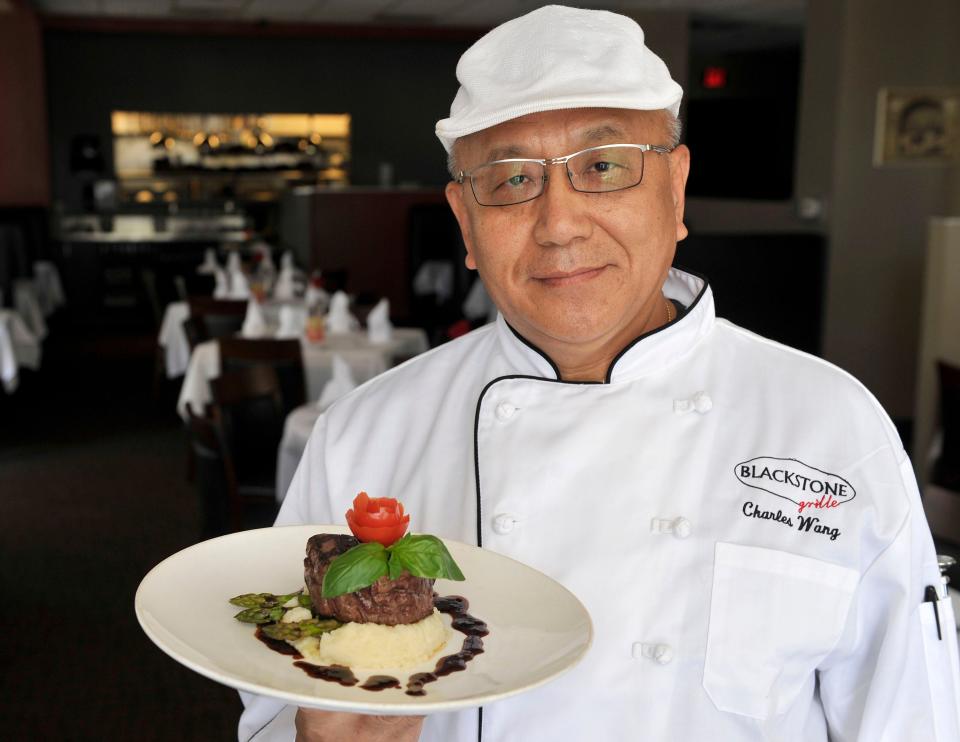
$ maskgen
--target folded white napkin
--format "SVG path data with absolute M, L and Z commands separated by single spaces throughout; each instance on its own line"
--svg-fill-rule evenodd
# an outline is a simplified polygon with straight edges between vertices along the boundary
M 283 267 L 280 271 L 273 289 L 273 297 L 276 299 L 293 299 L 296 293 L 295 282 L 295 274 L 293 268 Z
M 221 268 L 217 268 L 214 272 L 215 286 L 213 294 L 213 297 L 219 299 L 226 299 L 230 297 L 229 282 L 226 271 Z
M 283 339 L 293 339 L 301 337 L 304 333 L 307 316 L 306 308 L 286 305 L 280 308 L 279 317 L 279 327 L 276 337 Z
M 318 314 L 325 314 L 330 304 L 330 296 L 328 292 L 322 288 L 311 284 L 307 288 L 304 299 L 307 306 L 313 311 Z
M 232 299 L 249 299 L 251 294 L 247 276 L 240 270 L 228 272 L 229 290 L 228 297 Z
M 259 271 L 270 276 L 276 275 L 277 271 L 275 264 L 269 252 L 265 252 L 260 260 Z
M 242 267 L 241 261 L 239 253 L 234 251 L 229 253 L 226 267 L 228 272 L 241 271 Z
M 371 311 L 367 318 L 367 322 L 368 340 L 374 344 L 383 344 L 387 343 L 391 340 L 393 327 L 389 318 L 389 300 L 383 297 Z
M 324 409 L 357 387 L 357 383 L 353 377 L 349 364 L 337 353 L 332 360 L 332 377 L 324 386 L 317 404 L 320 409 Z
M 330 308 L 326 318 L 326 329 L 329 334 L 346 334 L 359 328 L 359 322 L 356 317 L 351 314 L 349 310 L 349 297 L 342 291 L 337 291 L 333 295 L 330 301 Z
M 423 263 L 418 270 L 413 280 L 413 290 L 415 295 L 420 296 L 434 295 L 437 304 L 441 304 L 452 296 L 454 285 L 454 266 L 451 261 L 429 260 Z
M 34 273 L 42 309 L 45 315 L 49 315 L 56 309 L 65 304 L 65 296 L 59 272 L 55 264 L 50 261 L 42 260 L 33 262 Z M 2 306 L 2 297 L 0 297 L 0 306 Z
M 483 283 L 479 277 L 477 277 L 470 289 L 467 296 L 462 305 L 462 311 L 465 317 L 472 320 L 486 319 L 487 322 L 495 321 L 497 316 L 498 311 Z
M 214 274 L 219 267 L 216 257 L 216 252 L 214 248 L 209 248 L 205 250 L 203 263 L 197 268 L 197 273 L 202 274 Z
M 294 257 L 291 251 L 287 249 L 281 256 L 281 270 L 286 269 L 295 269 Z
M 261 307 L 257 301 L 252 300 L 247 303 L 247 309 L 244 321 L 241 330 L 242 336 L 246 338 L 259 338 L 264 337 L 267 333 L 267 325 Z
M 8 393 L 15 391 L 18 385 L 18 366 L 9 328 L 8 315 L 0 313 L 0 381 Z

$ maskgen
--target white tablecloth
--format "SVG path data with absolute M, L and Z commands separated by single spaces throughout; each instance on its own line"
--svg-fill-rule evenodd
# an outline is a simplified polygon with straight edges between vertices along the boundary
M 389 343 L 375 346 L 368 341 L 364 332 L 351 333 L 347 335 L 328 335 L 324 342 L 316 344 L 301 339 L 308 401 L 318 399 L 325 383 L 332 378 L 333 357 L 338 354 L 350 367 L 354 379 L 361 384 L 389 368 L 394 358 L 413 356 L 428 349 L 428 342 L 425 332 L 418 328 L 394 328 L 393 337 Z M 177 410 L 182 418 L 187 419 L 187 403 L 198 415 L 212 400 L 209 381 L 220 374 L 219 346 L 215 340 L 198 344 L 190 358 L 177 405 Z
M 189 307 L 187 302 L 172 302 L 165 308 L 157 343 L 162 347 L 164 354 L 166 374 L 168 378 L 174 378 L 184 375 L 187 370 L 190 356 L 189 346 L 182 322 L 189 317 Z M 404 328 L 394 328 L 394 337 L 400 341 L 401 348 L 397 355 L 415 355 L 427 349 L 428 345 L 425 334 L 416 329 Z M 306 306 L 302 300 L 273 300 L 262 303 L 261 308 L 270 333 L 275 333 L 278 327 L 281 308 L 286 305 L 302 308 Z
M 19 368 L 24 367 L 32 369 L 39 368 L 42 350 L 40 342 L 27 326 L 22 318 L 16 311 L 0 309 L 0 381 L 7 392 L 15 391 L 19 382 Z
M 46 317 L 52 314 L 56 309 L 65 304 L 65 297 L 59 272 L 55 264 L 50 261 L 36 261 L 33 266 L 34 272 L 34 281 L 41 310 Z
M 41 307 L 40 297 L 35 280 L 28 278 L 21 278 L 14 281 L 13 292 L 13 301 L 14 309 L 19 313 L 27 327 L 37 339 L 42 340 L 46 337 L 48 333 L 43 311 Z
M 166 307 L 162 321 L 158 342 L 164 352 L 166 374 L 168 378 L 174 378 L 184 375 L 188 366 L 190 355 L 189 343 L 182 324 L 189 316 L 189 305 L 185 302 L 172 302 Z
M 278 449 L 276 480 L 276 494 L 278 501 L 283 501 L 304 451 L 309 437 L 316 421 L 321 413 L 319 406 L 314 403 L 309 403 L 295 409 L 287 416 L 282 440 Z

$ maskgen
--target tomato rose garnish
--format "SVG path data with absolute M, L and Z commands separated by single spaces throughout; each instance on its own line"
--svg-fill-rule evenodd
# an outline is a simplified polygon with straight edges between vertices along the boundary
M 346 520 L 355 537 L 362 542 L 377 542 L 386 547 L 391 545 L 403 536 L 407 528 L 410 516 L 404 514 L 403 505 L 393 498 L 371 498 L 362 490 L 354 499 L 352 508 L 346 512 Z

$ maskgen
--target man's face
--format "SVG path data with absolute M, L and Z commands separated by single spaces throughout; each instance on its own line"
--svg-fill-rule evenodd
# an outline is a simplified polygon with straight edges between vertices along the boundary
M 687 235 L 682 221 L 689 154 L 682 145 L 668 155 L 645 152 L 643 181 L 633 188 L 594 195 L 573 190 L 562 165 L 548 166 L 548 180 L 544 193 L 534 200 L 515 205 L 494 207 L 478 205 L 468 182 L 447 186 L 447 198 L 461 226 L 467 250 L 466 265 L 478 271 L 495 303 L 513 327 L 535 344 L 590 345 L 634 337 L 663 319 L 664 304 L 659 292 L 674 255 L 676 242 Z M 562 156 L 593 146 L 618 143 L 669 145 L 663 113 L 612 109 L 575 109 L 537 113 L 515 119 L 463 138 L 457 144 L 458 167 L 466 172 L 488 161 L 510 157 L 547 158 Z

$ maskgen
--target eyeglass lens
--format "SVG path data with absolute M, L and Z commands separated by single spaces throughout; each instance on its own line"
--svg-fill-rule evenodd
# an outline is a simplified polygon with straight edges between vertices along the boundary
M 635 147 L 613 147 L 586 150 L 566 162 L 568 177 L 574 189 L 581 192 L 598 193 L 620 190 L 638 185 L 643 177 L 643 151 Z M 536 161 L 520 160 L 490 163 L 476 169 L 469 178 L 476 198 L 481 205 L 510 205 L 530 200 L 542 194 L 547 170 L 543 164 Z

